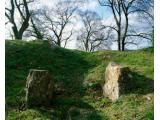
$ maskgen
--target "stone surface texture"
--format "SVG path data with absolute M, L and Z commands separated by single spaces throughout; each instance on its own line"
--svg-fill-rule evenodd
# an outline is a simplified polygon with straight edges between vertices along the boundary
M 105 83 L 103 87 L 103 93 L 104 97 L 106 97 L 113 101 L 117 100 L 120 96 L 122 94 L 129 89 L 130 89 L 132 82 L 131 84 L 132 79 L 132 75 L 130 73 L 130 69 L 128 67 L 124 67 L 113 62 L 110 62 L 107 67 L 105 73 Z
M 53 82 L 49 73 L 48 70 L 43 70 L 31 69 L 28 75 L 26 85 L 26 103 L 27 107 L 40 106 L 49 105 L 51 101 L 53 93 Z

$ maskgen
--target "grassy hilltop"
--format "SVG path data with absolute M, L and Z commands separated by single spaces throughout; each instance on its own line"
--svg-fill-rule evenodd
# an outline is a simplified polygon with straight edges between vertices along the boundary
M 9 120 L 67 120 L 65 119 L 74 120 L 153 120 L 153 56 L 153 52 L 152 48 L 150 48 L 134 51 L 127 51 L 123 52 L 115 51 L 103 51 L 91 52 L 91 53 L 74 50 L 65 49 L 56 47 L 57 48 L 51 48 L 47 41 L 33 41 L 29 42 L 12 40 L 13 41 L 7 40 L 6 43 L 6 100 L 6 119 Z M 24 105 L 25 101 L 25 88 L 26 78 L 30 69 L 45 69 L 49 70 L 53 78 L 55 86 L 54 98 L 53 101 L 52 106 L 47 108 L 43 107 L 30 109 L 25 109 Z M 107 99 L 103 98 L 101 88 L 104 82 L 104 73 L 106 67 L 110 61 L 114 61 L 120 64 L 125 65 L 130 67 L 133 72 L 134 84 L 135 88 L 130 91 L 128 91 L 120 97 L 120 99 L 115 102 L 111 102 Z

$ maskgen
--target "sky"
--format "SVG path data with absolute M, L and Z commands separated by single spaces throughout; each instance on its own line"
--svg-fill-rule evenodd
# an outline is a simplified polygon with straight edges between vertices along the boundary
M 91 10 L 97 12 L 102 18 L 102 23 L 108 25 L 110 25 L 114 20 L 112 15 L 111 14 L 111 13 L 110 9 L 104 6 L 100 6 L 98 0 L 82 0 L 85 1 L 81 7 L 81 10 Z M 46 6 L 50 8 L 54 7 L 55 5 L 59 0 L 36 0 L 38 1 L 36 5 L 35 3 L 31 5 L 31 8 L 38 8 L 44 6 Z M 141 25 L 142 27 L 140 28 L 145 29 L 147 30 L 148 29 L 143 27 L 146 27 L 145 23 L 141 23 L 143 22 L 137 24 L 137 18 L 133 15 L 134 16 L 130 16 L 130 23 L 132 24 L 136 24 L 138 25 L 137 26 Z M 76 40 L 75 42 L 76 36 L 75 34 L 73 37 L 72 35 L 72 39 L 74 40 L 69 41 L 67 45 L 67 48 L 74 49 L 78 46 L 76 46 Z M 6 39 L 7 39 L 11 38 L 9 36 L 11 29 L 11 25 L 7 25 L 6 28 Z M 74 27 L 76 30 L 77 31 L 81 28 L 82 24 L 80 21 L 76 21 L 76 24 L 74 24 Z M 143 42 L 143 44 L 140 44 L 139 48 L 140 47 L 144 47 L 148 45 L 148 42 Z M 113 44 L 112 47 L 113 50 L 116 50 L 117 49 L 117 45 L 115 44 Z M 137 46 L 133 46 L 130 48 L 134 49 L 137 49 Z M 16 16 L 17 20 L 19 19 L 19 15 L 17 13 Z M 9 3 L 8 0 L 6 1 L 6 5 L 10 4 Z M 72 28 L 73 27 L 71 24 L 70 28 L 67 28 L 68 30 Z

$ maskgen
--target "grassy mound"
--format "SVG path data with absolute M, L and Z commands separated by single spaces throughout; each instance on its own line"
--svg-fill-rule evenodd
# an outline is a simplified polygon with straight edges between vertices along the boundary
M 6 43 L 6 120 L 14 120 L 18 119 L 25 120 L 30 120 L 34 119 L 39 120 L 60 120 L 64 119 L 81 120 L 118 120 L 116 119 L 125 120 L 153 120 L 153 52 L 152 48 L 142 49 L 143 50 L 121 52 L 115 51 L 100 51 L 89 53 L 76 50 L 71 50 L 55 47 L 57 48 L 51 48 L 47 41 L 36 41 L 28 42 L 12 40 L 13 41 L 7 40 Z M 53 101 L 52 106 L 47 108 L 43 107 L 30 109 L 25 109 L 25 88 L 26 78 L 30 69 L 45 69 L 49 70 L 53 77 L 56 91 Z M 106 67 L 110 61 L 114 61 L 120 64 L 129 66 L 133 72 L 133 76 L 135 81 L 135 86 L 133 90 L 128 91 L 123 95 L 121 96 L 119 100 L 115 102 L 111 102 L 107 99 L 103 99 L 101 88 L 104 82 L 104 73 Z

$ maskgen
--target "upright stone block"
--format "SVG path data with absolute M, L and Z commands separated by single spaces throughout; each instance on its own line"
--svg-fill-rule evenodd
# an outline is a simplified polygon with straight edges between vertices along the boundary
M 109 99 L 113 101 L 117 100 L 120 96 L 122 94 L 127 90 L 130 89 L 132 82 L 131 84 L 132 78 L 132 77 L 130 73 L 130 71 L 128 67 L 124 67 L 113 62 L 110 62 L 107 67 L 105 73 L 105 83 L 103 87 L 103 93 L 104 97 L 108 97 Z
M 48 71 L 47 70 L 43 70 L 31 69 L 27 78 L 26 87 L 26 103 L 27 107 L 40 106 L 45 106 L 50 104 L 52 98 L 53 92 L 53 83 L 50 75 Z

